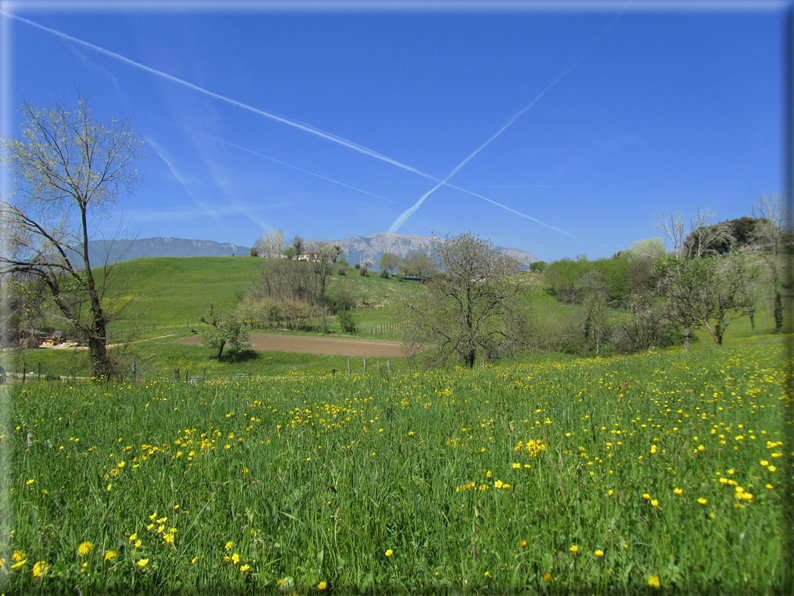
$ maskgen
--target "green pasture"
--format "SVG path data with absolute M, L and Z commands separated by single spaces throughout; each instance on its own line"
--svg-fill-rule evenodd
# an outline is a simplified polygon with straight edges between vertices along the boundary
M 756 341 L 741 339 L 720 349 L 584 359 L 563 356 L 477 368 L 385 375 L 290 374 L 235 382 L 225 379 L 193 385 L 162 380 L 119 384 L 33 382 L 8 386 L 9 425 L 0 440 L 9 454 L 9 475 L 3 512 L 14 533 L 3 538 L 1 570 L 9 593 L 411 593 L 630 593 L 783 594 L 786 584 L 785 474 L 791 461 L 781 422 L 790 404 L 782 395 L 783 342 L 768 336 Z

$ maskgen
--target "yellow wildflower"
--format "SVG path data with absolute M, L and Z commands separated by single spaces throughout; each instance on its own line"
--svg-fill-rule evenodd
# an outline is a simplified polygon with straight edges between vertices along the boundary
M 385 556 L 387 557 L 391 557 L 393 553 L 393 550 L 391 549 L 387 549 L 385 552 Z
M 648 580 L 648 585 L 653 587 L 658 588 L 660 587 L 660 583 L 659 578 L 657 575 L 652 575 Z
M 46 571 L 46 565 L 45 561 L 39 561 L 34 564 L 32 571 L 33 578 L 38 578 L 42 576 Z
M 84 556 L 90 553 L 94 546 L 90 541 L 84 541 L 79 545 L 78 550 L 79 554 Z
M 104 561 L 107 561 L 116 557 L 117 557 L 117 555 L 116 551 L 110 550 L 105 553 L 104 557 Z
M 146 559 L 141 559 L 137 561 L 137 565 L 142 568 L 148 565 L 149 560 L 148 558 Z

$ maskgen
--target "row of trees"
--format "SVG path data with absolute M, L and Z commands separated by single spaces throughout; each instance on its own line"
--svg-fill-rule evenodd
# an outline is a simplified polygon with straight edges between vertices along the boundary
M 760 304 L 770 303 L 777 333 L 783 330 L 783 313 L 785 253 L 793 247 L 791 235 L 786 232 L 787 216 L 785 199 L 779 195 L 765 195 L 753 204 L 751 217 L 710 224 L 710 214 L 702 209 L 688 227 L 677 211 L 659 217 L 659 226 L 674 247 L 668 254 L 660 238 L 632 244 L 631 249 L 617 254 L 612 258 L 589 263 L 585 260 L 556 262 L 545 267 L 544 280 L 549 291 L 561 300 L 582 307 L 571 317 L 561 335 L 564 350 L 587 353 L 592 343 L 598 352 L 602 340 L 618 351 L 630 351 L 682 341 L 688 350 L 693 331 L 698 328 L 705 329 L 717 345 L 721 345 L 727 328 L 736 317 L 748 316 L 755 334 L 755 314 Z
M 752 217 L 712 224 L 709 213 L 701 210 L 685 232 L 685 223 L 677 211 L 659 218 L 659 226 L 674 245 L 669 253 L 660 238 L 637 242 L 611 259 L 589 262 L 584 257 L 531 268 L 529 273 L 520 273 L 521 263 L 500 253 L 489 243 L 469 234 L 433 240 L 428 256 L 427 291 L 404 299 L 399 311 L 409 328 L 406 344 L 411 353 L 432 347 L 439 363 L 455 358 L 472 367 L 479 353 L 494 358 L 518 350 L 561 350 L 583 354 L 640 351 L 681 342 L 688 351 L 694 329 L 704 328 L 719 346 L 732 320 L 748 315 L 755 334 L 755 312 L 767 291 L 777 333 L 783 332 L 783 296 L 788 289 L 784 282 L 785 253 L 792 248 L 792 237 L 786 230 L 788 218 L 784 196 L 767 194 L 752 205 Z M 575 306 L 553 330 L 548 321 L 540 322 L 533 311 L 533 294 L 539 291 L 542 281 L 556 297 Z

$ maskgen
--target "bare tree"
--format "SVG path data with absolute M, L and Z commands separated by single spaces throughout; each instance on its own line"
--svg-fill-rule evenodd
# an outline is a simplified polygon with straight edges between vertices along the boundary
M 670 214 L 660 213 L 657 217 L 656 227 L 670 240 L 673 246 L 673 253 L 680 256 L 683 252 L 685 237 L 684 231 L 685 225 L 683 217 L 679 211 L 674 210 L 668 213 Z
M 262 236 L 255 242 L 255 248 L 257 252 L 257 256 L 271 258 L 279 258 L 285 246 L 285 239 L 282 231 L 280 228 L 276 230 L 271 229 L 265 230 Z
M 479 350 L 491 355 L 525 341 L 526 336 L 521 321 L 527 320 L 518 313 L 521 308 L 520 294 L 527 281 L 520 274 L 521 262 L 496 250 L 491 243 L 469 234 L 432 240 L 431 255 L 439 270 L 428 282 L 427 291 L 406 296 L 399 306 L 401 317 L 411 325 L 406 343 L 409 352 L 426 345 L 435 346 L 437 359 L 442 362 L 457 356 L 469 367 L 473 367 Z
M 790 228 L 790 215 L 785 197 L 781 194 L 770 194 L 762 195 L 759 200 L 753 203 L 751 210 L 753 217 L 758 218 L 753 234 L 753 239 L 757 252 L 767 271 L 769 281 L 771 285 L 773 310 L 776 333 L 783 333 L 783 311 L 782 288 L 784 280 L 783 263 L 783 256 L 786 252 L 787 232 Z
M 2 139 L 3 148 L 16 176 L 14 201 L 0 200 L 3 232 L 10 241 L 10 252 L 0 256 L 0 274 L 19 273 L 44 281 L 55 304 L 83 342 L 87 344 L 92 375 L 98 378 L 111 376 L 113 366 L 107 351 L 108 326 L 113 314 L 107 307 L 107 291 L 111 268 L 107 265 L 101 275 L 96 275 L 89 257 L 89 240 L 97 220 L 107 213 L 122 189 L 131 194 L 141 179 L 134 163 L 142 157 L 142 142 L 133 130 L 130 120 L 96 121 L 84 98 L 79 97 L 77 109 L 71 111 L 61 102 L 53 108 L 40 109 L 26 103 L 21 110 L 24 117 L 18 140 Z

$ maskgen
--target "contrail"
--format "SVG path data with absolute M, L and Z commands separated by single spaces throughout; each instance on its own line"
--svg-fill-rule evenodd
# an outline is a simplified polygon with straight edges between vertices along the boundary
M 137 68 L 189 88 L 198 92 L 246 110 L 320 137 L 340 145 L 414 173 L 438 183 L 438 185 L 428 193 L 413 207 L 404 213 L 400 225 L 418 208 L 427 196 L 441 185 L 446 185 L 468 194 L 478 197 L 504 209 L 555 230 L 576 238 L 570 234 L 473 192 L 448 184 L 448 179 L 474 155 L 466 159 L 443 181 L 436 177 L 363 146 L 338 136 L 253 107 L 238 101 L 208 90 L 176 77 L 134 61 L 126 57 L 17 15 L 0 10 L 0 14 L 4 15 L 59 37 L 83 46 Z M 497 134 L 473 154 L 475 154 L 494 139 Z
M 486 141 L 461 162 L 441 181 L 434 187 L 426 193 L 411 207 L 402 213 L 393 223 L 387 233 L 395 233 L 422 204 L 428 196 L 444 185 L 466 164 L 481 151 L 489 145 L 497 138 L 522 115 L 531 108 L 575 66 L 578 62 L 578 60 L 557 77 L 534 98 L 531 103 L 517 113 L 502 127 Z M 475 195 L 486 200 L 516 213 L 515 211 L 479 195 Z M 523 216 L 535 221 L 539 221 L 525 215 Z M 551 226 L 546 226 L 552 229 L 558 229 Z
M 233 99 L 205 89 L 187 81 L 139 63 L 121 55 L 90 43 L 16 15 L 1 10 L 0 13 L 39 29 L 89 48 L 107 56 L 114 58 L 132 66 L 230 104 L 265 117 L 320 137 L 363 154 L 367 155 L 430 179 L 437 180 L 437 178 L 401 162 L 383 155 L 373 150 L 338 136 L 248 105 Z
M 627 3 L 616 16 L 596 37 L 577 60 L 572 63 L 564 72 L 557 77 L 545 88 L 525 107 L 517 113 L 500 129 L 452 170 L 446 178 L 426 193 L 411 207 L 402 213 L 389 228 L 389 233 L 395 233 L 422 204 L 428 196 L 437 190 L 440 186 L 445 185 L 461 190 L 457 187 L 446 183 L 469 161 L 498 137 L 521 116 L 530 109 L 553 87 L 573 69 L 593 49 L 600 38 L 615 25 L 626 9 Z M 526 215 L 516 211 L 480 195 L 465 190 L 463 191 L 478 197 L 531 220 L 575 238 L 577 237 Z
M 345 187 L 383 200 L 397 205 L 395 201 L 347 184 L 315 173 L 290 164 L 241 146 L 205 133 L 202 133 L 192 129 L 184 128 L 188 133 L 204 137 L 240 150 L 246 152 L 307 174 Z

